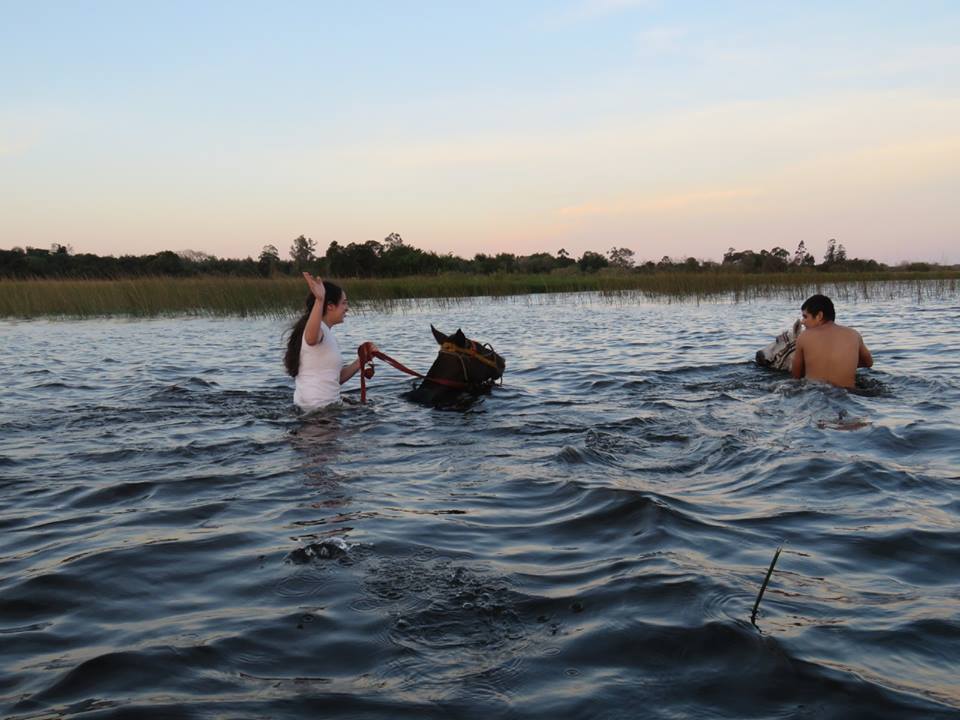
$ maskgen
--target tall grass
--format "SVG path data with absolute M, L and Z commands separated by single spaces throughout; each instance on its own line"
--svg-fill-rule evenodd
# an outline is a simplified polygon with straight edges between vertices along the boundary
M 24 318 L 46 316 L 85 317 L 114 315 L 131 316 L 188 315 L 289 315 L 290 309 L 303 303 L 303 280 L 295 284 L 290 278 L 279 281 L 229 277 L 203 277 L 182 279 L 165 277 L 153 277 L 138 279 L 108 280 L 54 280 L 0 281 L 0 316 Z
M 801 299 L 818 291 L 842 301 L 894 297 L 922 299 L 957 295 L 960 271 L 935 272 L 881 272 L 865 274 L 817 273 L 754 275 L 735 273 L 622 273 L 523 275 L 501 274 L 488 276 L 455 274 L 419 277 L 341 280 L 354 307 L 389 310 L 419 298 L 453 302 L 473 295 L 499 297 L 544 293 L 596 292 L 613 301 L 648 300 L 680 301 L 718 299 L 745 301 L 767 298 Z M 207 276 L 192 278 L 157 277 L 119 280 L 0 280 L 0 318 L 61 317 L 195 315 L 271 316 L 287 317 L 301 307 L 307 290 L 301 278 L 280 277 L 268 279 Z

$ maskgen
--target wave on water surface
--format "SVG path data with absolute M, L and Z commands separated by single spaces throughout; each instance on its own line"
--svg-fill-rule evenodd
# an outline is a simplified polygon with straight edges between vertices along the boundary
M 0 369 L 12 386 L 0 403 L 0 715 L 13 718 L 232 717 L 715 717 L 960 718 L 960 600 L 955 579 L 960 573 L 960 370 L 940 340 L 954 333 L 951 313 L 920 306 L 915 336 L 900 337 L 883 299 L 844 307 L 845 320 L 862 331 L 878 362 L 850 392 L 792 380 L 748 361 L 797 309 L 777 302 L 765 306 L 593 304 L 572 348 L 568 315 L 552 304 L 465 303 L 452 308 L 411 307 L 404 315 L 363 314 L 336 328 L 343 348 L 368 337 L 413 367 L 427 367 L 436 350 L 428 325 L 459 326 L 507 357 L 504 385 L 470 405 L 439 411 L 407 402 L 408 380 L 379 367 L 365 405 L 349 390 L 341 408 L 299 416 L 280 362 L 281 327 L 270 321 L 180 320 L 70 323 L 74 351 L 45 361 L 47 323 L 6 324 Z M 752 625 L 751 610 L 776 548 L 784 547 Z

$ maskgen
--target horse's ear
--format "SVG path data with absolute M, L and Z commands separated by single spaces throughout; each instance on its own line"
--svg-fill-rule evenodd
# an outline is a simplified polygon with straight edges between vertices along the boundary
M 431 324 L 431 330 L 438 344 L 442 344 L 447 341 L 447 336 L 439 331 Z
M 469 342 L 465 336 L 460 328 L 449 338 L 458 346 L 466 348 L 469 344 Z

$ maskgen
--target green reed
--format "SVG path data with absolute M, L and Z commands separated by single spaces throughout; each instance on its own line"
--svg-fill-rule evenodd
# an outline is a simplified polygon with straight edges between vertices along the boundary
M 643 300 L 674 301 L 727 300 L 741 302 L 774 298 L 800 300 L 818 291 L 844 302 L 890 298 L 923 299 L 957 295 L 960 272 L 893 272 L 859 273 L 803 273 L 759 275 L 720 272 L 682 273 L 601 272 L 596 274 L 562 273 L 543 275 L 492 274 L 488 275 L 452 274 L 416 277 L 338 280 L 346 289 L 355 308 L 390 311 L 423 300 L 445 304 L 476 296 L 500 298 L 545 293 L 573 293 L 598 292 L 602 298 L 614 302 Z M 35 317 L 158 316 L 251 316 L 288 317 L 302 307 L 307 288 L 301 278 L 279 277 L 266 279 L 223 276 L 207 276 L 190 278 L 157 277 L 115 280 L 0 280 L 0 317 L 29 318 Z

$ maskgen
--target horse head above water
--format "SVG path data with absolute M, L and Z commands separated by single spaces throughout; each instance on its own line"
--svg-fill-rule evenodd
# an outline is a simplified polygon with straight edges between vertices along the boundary
M 772 343 L 757 352 L 755 358 L 757 365 L 778 370 L 790 371 L 796 344 L 796 340 L 803 328 L 801 320 L 797 318 L 791 327 L 780 333 Z
M 445 404 L 451 402 L 464 393 L 474 396 L 488 392 L 496 381 L 501 379 L 505 366 L 505 360 L 488 344 L 481 344 L 466 337 L 460 328 L 450 336 L 444 334 L 431 325 L 431 331 L 440 346 L 437 357 L 420 384 L 408 396 L 411 400 L 431 404 Z

